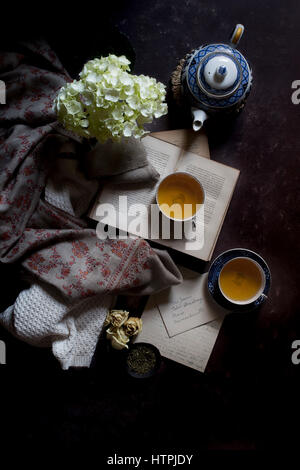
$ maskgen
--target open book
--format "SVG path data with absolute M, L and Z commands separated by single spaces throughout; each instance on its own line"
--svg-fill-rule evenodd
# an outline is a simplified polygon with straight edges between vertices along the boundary
M 187 251 L 185 240 L 169 239 L 154 239 L 157 243 L 167 246 L 205 261 L 210 260 L 239 175 L 239 171 L 193 153 L 154 137 L 147 135 L 142 141 L 146 149 L 148 160 L 160 174 L 160 179 L 176 171 L 186 172 L 197 177 L 202 184 L 205 193 L 204 212 L 204 244 L 200 249 Z M 107 184 L 99 195 L 89 215 L 93 220 L 99 220 L 99 206 L 105 204 L 113 204 L 116 210 L 117 217 L 105 217 L 105 223 L 127 232 L 128 222 L 128 206 L 139 203 L 149 207 L 149 212 L 145 217 L 150 218 L 150 206 L 155 204 L 156 191 L 158 183 L 146 185 L 138 183 L 127 185 L 121 184 L 115 185 Z M 148 231 L 143 232 L 139 224 L 138 231 L 130 230 L 131 234 L 151 239 Z M 119 196 L 127 196 L 127 205 L 121 206 Z

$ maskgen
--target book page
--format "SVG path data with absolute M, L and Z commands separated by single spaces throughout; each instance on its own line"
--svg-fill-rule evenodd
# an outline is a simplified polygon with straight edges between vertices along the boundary
M 155 345 L 159 350 L 162 356 L 202 372 L 204 372 L 215 343 L 224 318 L 224 316 L 218 318 L 218 319 L 170 338 L 164 325 L 159 312 L 155 304 L 155 299 L 151 296 L 142 316 L 143 324 L 142 330 L 138 335 L 135 342 L 146 342 Z
M 211 255 L 219 234 L 239 175 L 239 170 L 230 167 L 207 159 L 196 156 L 193 153 L 187 152 L 178 160 L 176 171 L 183 171 L 191 174 L 198 178 L 204 188 L 205 196 L 204 210 L 205 242 L 202 253 L 198 253 L 198 257 L 206 260 L 210 259 Z
M 177 335 L 214 320 L 223 315 L 224 311 L 210 296 L 207 286 L 207 273 L 200 274 L 185 268 L 181 267 L 180 270 L 183 276 L 184 281 L 179 285 L 173 286 L 158 293 L 153 295 L 157 307 L 161 315 L 164 324 L 170 337 Z

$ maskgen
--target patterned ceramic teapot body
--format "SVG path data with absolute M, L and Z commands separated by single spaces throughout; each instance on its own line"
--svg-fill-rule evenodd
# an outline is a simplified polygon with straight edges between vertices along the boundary
M 181 85 L 183 94 L 190 100 L 193 119 L 193 129 L 196 131 L 201 129 L 204 121 L 211 115 L 215 115 L 220 113 L 237 112 L 244 106 L 247 97 L 250 91 L 252 79 L 252 75 L 250 67 L 247 61 L 244 57 L 236 48 L 244 31 L 243 25 L 237 24 L 230 38 L 230 44 L 215 44 L 203 45 L 188 56 L 184 65 L 181 77 Z

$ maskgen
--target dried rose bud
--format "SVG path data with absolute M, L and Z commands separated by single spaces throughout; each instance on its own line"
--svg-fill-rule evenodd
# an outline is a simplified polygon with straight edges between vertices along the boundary
M 114 327 L 118 328 L 122 326 L 124 322 L 128 319 L 129 313 L 129 312 L 121 310 L 110 310 L 108 314 L 104 323 L 104 326 L 112 325 Z
M 127 335 L 130 336 L 134 336 L 138 334 L 142 329 L 142 320 L 139 318 L 135 317 L 131 317 L 125 321 L 123 325 L 124 330 Z
M 120 349 L 128 348 L 127 343 L 129 342 L 129 338 L 126 334 L 123 328 L 123 327 L 119 328 L 109 328 L 106 333 L 107 339 L 109 339 L 111 342 L 112 347 L 115 349 L 122 350 Z

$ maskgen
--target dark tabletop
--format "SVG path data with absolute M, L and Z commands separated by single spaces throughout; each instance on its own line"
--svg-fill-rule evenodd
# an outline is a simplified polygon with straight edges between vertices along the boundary
M 245 33 L 238 48 L 251 62 L 254 78 L 253 87 L 245 109 L 235 121 L 216 125 L 208 124 L 207 129 L 212 159 L 239 169 L 241 173 L 213 257 L 230 248 L 243 247 L 256 251 L 266 259 L 272 274 L 272 286 L 268 301 L 256 312 L 228 315 L 222 327 L 205 373 L 200 373 L 166 360 L 159 376 L 147 383 L 127 380 L 118 369 L 118 358 L 108 354 L 103 344 L 99 344 L 91 369 L 62 371 L 48 350 L 39 350 L 18 341 L 1 329 L 0 336 L 7 343 L 7 366 L 0 366 L 2 425 L 7 439 L 18 438 L 31 444 L 55 441 L 64 447 L 85 443 L 99 451 L 99 464 L 116 449 L 127 448 L 127 455 L 138 455 L 142 448 L 151 453 L 155 449 L 162 453 L 174 449 L 180 453 L 189 448 L 195 454 L 210 450 L 277 450 L 297 447 L 300 387 L 299 383 L 300 365 L 291 364 L 292 342 L 300 337 L 299 308 L 299 201 L 300 106 L 291 102 L 292 82 L 300 78 L 299 50 L 300 46 L 300 3 L 296 1 L 199 0 L 131 1 L 114 3 L 110 12 L 91 13 L 79 42 L 77 33 L 82 23 L 81 12 L 72 13 L 69 23 L 57 18 L 57 29 L 46 28 L 45 34 L 73 75 L 81 69 L 82 61 L 92 57 L 100 50 L 106 52 L 112 50 L 128 54 L 134 62 L 134 72 L 153 76 L 167 84 L 179 59 L 192 49 L 204 43 L 226 41 L 234 25 L 239 22 L 245 24 Z M 154 122 L 151 130 L 173 129 L 191 126 L 189 117 L 177 110 L 171 101 L 169 115 Z M 15 267 L 5 267 L 5 286 L 10 286 L 11 304 L 15 294 Z M 32 35 L 44 29 L 31 18 Z M 49 10 L 50 19 L 56 18 L 55 10 Z

